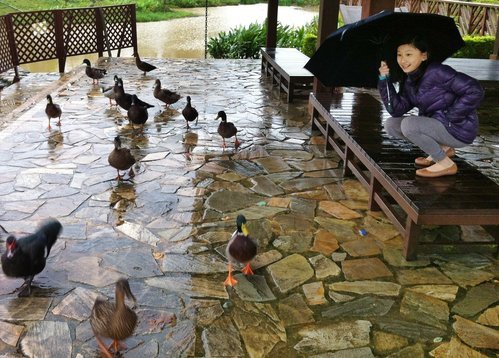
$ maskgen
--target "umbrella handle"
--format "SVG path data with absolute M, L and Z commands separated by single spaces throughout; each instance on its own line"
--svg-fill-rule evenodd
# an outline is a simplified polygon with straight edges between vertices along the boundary
M 392 106 L 390 94 L 390 90 L 388 82 L 388 80 L 386 80 L 387 92 L 388 101 L 387 102 L 387 111 L 390 112 L 391 112 L 393 108 Z

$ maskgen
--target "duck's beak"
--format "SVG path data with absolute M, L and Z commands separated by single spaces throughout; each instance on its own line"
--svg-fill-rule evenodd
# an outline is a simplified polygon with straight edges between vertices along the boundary
M 214 119 L 217 120 L 222 117 L 218 116 Z
M 241 227 L 242 231 L 244 236 L 249 236 L 249 232 L 247 227 L 246 224 L 243 224 Z

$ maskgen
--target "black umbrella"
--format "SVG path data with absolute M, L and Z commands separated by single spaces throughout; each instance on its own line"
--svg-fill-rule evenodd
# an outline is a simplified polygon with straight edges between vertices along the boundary
M 326 86 L 376 87 L 379 67 L 382 60 L 386 61 L 391 70 L 399 69 L 396 60 L 396 51 L 401 39 L 413 35 L 419 35 L 427 39 L 429 46 L 430 61 L 436 61 L 441 62 L 461 48 L 464 43 L 453 19 L 449 17 L 435 14 L 411 13 L 406 13 L 390 11 L 384 11 L 360 21 L 346 25 L 331 33 L 304 67 L 311 72 Z

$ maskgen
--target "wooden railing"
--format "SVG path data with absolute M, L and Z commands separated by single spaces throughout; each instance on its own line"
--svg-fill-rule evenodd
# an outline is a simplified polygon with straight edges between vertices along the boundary
M 395 7 L 406 7 L 410 12 L 433 13 L 454 17 L 462 35 L 485 35 L 496 36 L 498 25 L 499 9 L 499 5 L 493 4 L 485 4 L 448 0 L 396 0 Z M 362 0 L 342 0 L 342 2 L 348 5 L 361 5 Z
M 12 69 L 16 70 L 14 81 L 18 80 L 17 65 L 53 59 L 58 59 L 59 65 L 59 72 L 64 72 L 66 58 L 70 56 L 97 53 L 102 56 L 106 50 L 110 56 L 112 50 L 118 50 L 118 57 L 122 49 L 132 47 L 137 51 L 136 10 L 134 4 L 124 5 L 99 7 L 11 13 L 0 17 L 0 73 Z

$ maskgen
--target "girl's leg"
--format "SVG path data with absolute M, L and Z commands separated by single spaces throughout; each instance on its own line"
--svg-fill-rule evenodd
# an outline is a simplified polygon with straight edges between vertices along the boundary
M 407 139 L 402 132 L 401 127 L 402 120 L 405 119 L 402 117 L 390 117 L 385 121 L 384 126 L 386 132 L 391 136 L 397 138 L 404 139 L 408 140 Z
M 417 116 L 405 117 L 401 124 L 401 130 L 403 135 L 413 143 L 415 144 L 432 157 L 435 162 L 443 161 L 447 157 L 445 151 L 448 147 L 457 148 L 467 146 L 467 144 L 459 141 L 450 134 L 442 123 L 435 119 L 427 117 Z

